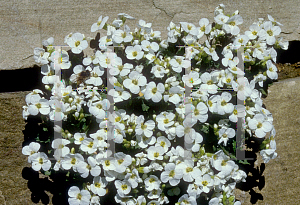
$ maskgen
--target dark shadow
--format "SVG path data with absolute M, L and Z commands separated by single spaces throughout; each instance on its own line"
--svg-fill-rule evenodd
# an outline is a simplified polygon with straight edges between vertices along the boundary
M 257 157 L 255 153 L 258 153 L 260 145 L 263 140 L 258 138 L 256 138 L 252 137 L 247 140 L 246 141 L 247 148 L 249 148 L 253 150 L 251 151 L 246 151 L 246 158 L 253 158 L 253 160 L 249 160 L 247 161 L 251 164 L 239 164 L 240 169 L 244 171 L 245 171 L 246 175 L 247 175 L 246 182 L 237 183 L 236 188 L 246 192 L 250 191 L 251 198 L 250 201 L 253 205 L 254 204 L 259 200 L 263 200 L 263 195 L 254 191 L 253 187 L 258 187 L 260 191 L 261 190 L 262 190 L 265 185 L 265 178 L 263 175 L 263 173 L 265 169 L 265 164 L 263 163 L 258 167 L 254 168 L 254 163 L 257 159 Z
M 289 41 L 289 43 L 288 50 L 277 49 L 277 63 L 282 63 L 282 64 L 286 63 L 290 63 L 292 64 L 296 63 L 300 61 L 299 51 L 300 45 L 300 41 Z

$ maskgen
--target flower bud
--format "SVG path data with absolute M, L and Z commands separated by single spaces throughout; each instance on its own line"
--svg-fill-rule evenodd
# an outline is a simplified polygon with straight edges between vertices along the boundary
M 128 131 L 128 133 L 132 133 L 133 131 L 133 129 L 129 128 Z
M 152 116 L 155 121 L 157 115 L 155 114 L 152 115 Z
M 49 85 L 45 85 L 45 89 L 51 91 L 51 89 Z
M 72 136 L 71 132 L 70 134 L 69 132 L 67 135 L 68 138 L 71 138 Z
M 75 117 L 78 117 L 79 116 L 79 112 L 76 111 L 75 113 Z
M 71 154 L 75 154 L 75 149 L 76 148 L 72 147 L 70 152 Z
M 69 103 L 72 103 L 74 99 L 70 97 L 68 100 Z
M 130 141 L 131 145 L 132 146 L 134 146 L 132 147 L 136 146 L 137 142 L 133 140 Z

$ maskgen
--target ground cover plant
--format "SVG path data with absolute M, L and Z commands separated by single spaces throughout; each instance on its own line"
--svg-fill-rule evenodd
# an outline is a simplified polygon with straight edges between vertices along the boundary
M 246 149 L 238 146 L 237 126 L 238 118 L 246 119 L 242 125 L 245 135 L 242 140 L 255 140 L 265 163 L 277 156 L 272 114 L 263 107 L 262 96 L 267 95 L 267 88 L 277 77 L 276 58 L 277 54 L 275 48 L 287 49 L 289 43 L 277 37 L 281 33 L 280 24 L 268 14 L 268 21 L 260 18 L 250 26 L 248 31 L 241 35 L 238 25 L 242 24 L 243 20 L 238 11 L 227 15 L 224 10 L 225 6 L 221 3 L 215 10 L 214 23 L 205 18 L 200 18 L 199 26 L 187 22 L 171 23 L 168 27 L 168 39 L 162 40 L 159 31 L 153 31 L 151 23 L 140 20 L 133 31 L 125 24 L 126 20 L 135 20 L 129 15 L 121 12 L 112 23 L 108 23 L 108 17 L 100 17 L 91 27 L 91 32 L 102 31 L 94 38 L 87 38 L 82 33 L 71 33 L 65 37 L 65 42 L 70 49 L 56 48 L 53 37 L 43 41 L 43 48 L 34 49 L 36 63 L 41 63 L 42 81 L 46 87 L 34 91 L 26 96 L 23 114 L 24 119 L 40 118 L 43 129 L 43 135 L 38 134 L 26 143 L 22 151 L 32 165 L 32 169 L 52 177 L 63 172 L 69 182 L 66 198 L 69 204 L 137 204 L 141 205 L 174 204 L 231 204 L 238 205 L 233 192 L 237 183 L 244 183 L 247 176 L 242 166 L 250 163 L 245 159 L 238 159 L 236 153 L 240 149 Z M 85 51 L 89 46 L 94 50 L 94 55 L 86 55 Z M 242 47 L 242 56 L 238 59 L 237 54 Z M 201 44 L 199 40 L 204 38 L 206 42 Z M 245 102 L 237 105 L 238 99 Z M 244 68 L 239 67 L 242 61 Z

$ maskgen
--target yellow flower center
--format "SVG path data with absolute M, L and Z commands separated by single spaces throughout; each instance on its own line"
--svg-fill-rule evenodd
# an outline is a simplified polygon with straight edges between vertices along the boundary
M 39 110 L 41 108 L 41 104 L 39 103 L 37 103 L 36 106 Z
M 149 181 L 151 183 L 155 182 L 155 179 L 154 178 L 150 178 Z
M 261 128 L 262 127 L 262 123 L 260 122 L 257 124 L 257 128 Z
M 221 102 L 221 106 L 224 106 L 228 103 L 224 100 L 222 101 Z
M 225 160 L 224 159 L 221 163 L 221 166 L 225 166 L 227 164 Z
M 227 134 L 224 133 L 222 136 L 223 138 L 227 138 Z
M 95 185 L 95 187 L 100 188 L 101 186 L 102 185 L 98 182 L 96 182 Z
M 110 161 L 109 160 L 105 160 L 105 165 L 108 166 L 110 165 Z
M 202 181 L 202 185 L 205 186 L 209 185 L 208 184 L 208 182 L 206 181 Z
M 234 26 L 236 25 L 234 21 L 233 21 L 229 23 L 229 25 Z
M 196 108 L 195 107 L 194 113 L 195 115 L 199 115 L 200 113 L 198 109 Z
M 39 158 L 39 164 L 43 164 L 43 158 Z
M 257 35 L 257 31 L 252 31 L 253 36 L 254 35 Z
M 92 148 L 93 146 L 93 141 L 92 143 L 91 141 L 87 147 Z
M 134 85 L 138 85 L 138 81 L 136 80 L 132 80 L 132 82 Z
M 155 152 L 154 155 L 155 158 L 159 157 L 159 153 L 157 152 Z
M 169 119 L 165 119 L 162 121 L 166 124 L 169 123 Z
M 125 184 L 124 184 L 121 186 L 122 190 L 125 190 L 129 187 Z
M 152 92 L 154 95 L 157 91 L 157 88 L 155 86 L 152 90 Z
M 80 193 L 78 193 L 76 198 L 80 200 L 81 200 L 82 196 Z
M 118 162 L 119 166 L 120 165 L 123 163 L 124 159 L 119 159 Z
M 193 168 L 189 167 L 187 167 L 186 170 L 187 174 L 188 173 L 193 171 Z
M 71 164 L 74 165 L 76 164 L 76 158 L 72 158 L 71 160 Z
M 76 48 L 77 47 L 80 45 L 80 41 L 76 41 L 75 44 Z
M 175 171 L 173 170 L 171 170 L 169 174 L 169 177 L 173 178 L 175 175 Z
M 166 143 L 163 141 L 161 141 L 160 146 L 164 147 Z
M 268 30 L 267 32 L 269 36 L 273 36 L 273 31 L 272 30 Z
M 133 57 L 136 57 L 138 53 L 136 52 L 138 51 L 133 51 L 135 52 L 132 52 Z

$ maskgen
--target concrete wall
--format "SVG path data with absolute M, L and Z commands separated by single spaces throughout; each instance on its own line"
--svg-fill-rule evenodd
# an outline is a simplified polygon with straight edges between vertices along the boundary
M 299 27 L 300 11 L 300 0 L 250 0 L 246 1 L 236 0 L 147 0 L 75 0 L 71 1 L 61 0 L 2 0 L 0 6 L 0 70 L 17 69 L 31 67 L 36 63 L 33 59 L 33 49 L 36 47 L 42 47 L 42 41 L 50 37 L 54 37 L 56 45 L 64 45 L 63 41 L 65 36 L 72 32 L 79 32 L 84 34 L 88 37 L 95 38 L 95 33 L 90 32 L 91 25 L 97 21 L 100 15 L 109 16 L 108 22 L 112 22 L 118 13 L 126 13 L 136 18 L 136 20 L 126 22 L 132 30 L 136 27 L 139 18 L 151 23 L 154 30 L 158 30 L 162 32 L 162 37 L 166 38 L 167 32 L 166 28 L 171 20 L 176 23 L 180 21 L 185 21 L 197 24 L 201 18 L 206 17 L 212 22 L 214 15 L 213 13 L 216 6 L 222 3 L 225 5 L 225 12 L 233 12 L 238 9 L 244 21 L 240 32 L 244 32 L 257 18 L 261 17 L 267 19 L 267 13 L 283 24 L 281 37 L 282 36 L 287 40 L 299 40 L 300 26 Z

